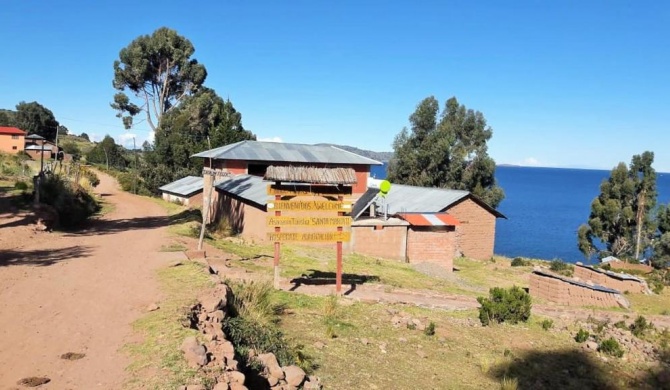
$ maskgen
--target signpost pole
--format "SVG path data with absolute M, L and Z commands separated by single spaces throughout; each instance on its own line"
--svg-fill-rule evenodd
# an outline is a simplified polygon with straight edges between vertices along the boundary
M 275 240 L 274 247 L 274 285 L 275 289 L 279 289 L 279 270 L 280 248 L 280 242 Z M 280 233 L 281 229 L 278 225 L 274 229 L 275 233 Z M 281 195 L 275 195 L 275 201 L 281 201 Z M 277 210 L 275 212 L 275 216 L 281 216 L 281 211 Z
M 336 268 L 336 294 L 339 295 L 341 294 L 342 276 L 342 241 L 337 241 L 336 246 L 337 265 Z M 337 229 L 338 232 L 342 232 L 343 229 L 342 226 L 338 226 Z M 343 196 L 338 196 L 338 201 L 343 201 Z M 342 216 L 343 214 L 342 212 L 338 212 L 338 216 Z

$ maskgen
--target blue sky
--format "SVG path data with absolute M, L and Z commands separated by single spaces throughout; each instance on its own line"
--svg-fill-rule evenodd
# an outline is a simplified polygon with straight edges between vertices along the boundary
M 75 133 L 86 132 L 99 138 L 109 133 L 122 143 L 135 134 L 139 143 L 150 136 L 146 123 L 126 132 L 111 107 L 113 64 L 120 50 L 139 35 L 149 34 L 162 25 L 175 29 L 192 41 L 196 49 L 195 57 L 209 69 L 206 84 L 231 101 L 243 115 L 243 124 L 261 139 L 279 138 L 284 141 L 306 143 L 333 142 L 381 151 L 390 150 L 393 137 L 400 131 L 420 100 L 433 94 L 442 103 L 453 95 L 468 107 L 483 112 L 494 132 L 488 151 L 498 163 L 569 167 L 609 168 L 647 149 L 656 152 L 656 170 L 670 172 L 670 154 L 665 151 L 670 143 L 670 50 L 670 2 L 660 1 L 387 1 L 213 1 L 209 2 L 157 1 L 64 1 L 12 0 L 3 2 L 3 21 L 0 26 L 4 57 L 0 64 L 0 108 L 12 108 L 20 101 L 37 101 L 54 111 L 57 119 Z

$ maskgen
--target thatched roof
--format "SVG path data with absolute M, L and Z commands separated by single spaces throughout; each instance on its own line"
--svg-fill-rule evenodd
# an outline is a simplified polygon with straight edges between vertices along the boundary
M 297 166 L 269 166 L 266 171 L 265 180 L 284 182 L 293 182 L 319 184 L 354 184 L 357 182 L 355 170 L 351 168 L 324 168 Z

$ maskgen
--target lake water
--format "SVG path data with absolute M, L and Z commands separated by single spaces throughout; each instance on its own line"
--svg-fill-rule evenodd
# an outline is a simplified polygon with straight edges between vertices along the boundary
M 498 219 L 496 231 L 495 253 L 510 257 L 526 257 L 546 259 L 560 259 L 570 262 L 584 261 L 584 257 L 577 248 L 577 228 L 588 220 L 592 200 L 599 194 L 600 183 L 609 176 L 610 171 L 573 169 L 517 167 L 502 166 L 496 169 L 496 177 L 506 196 L 498 209 L 509 219 Z M 658 173 L 658 203 L 670 203 L 670 173 Z M 385 167 L 373 167 L 371 174 L 378 178 L 384 178 L 386 174 Z

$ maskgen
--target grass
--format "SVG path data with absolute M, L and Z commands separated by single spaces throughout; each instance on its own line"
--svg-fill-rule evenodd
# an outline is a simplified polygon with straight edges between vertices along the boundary
M 130 389 L 161 389 L 176 388 L 180 385 L 196 380 L 197 372 L 187 366 L 179 349 L 181 343 L 185 337 L 197 335 L 197 331 L 182 326 L 181 322 L 185 317 L 187 308 L 194 303 L 197 292 L 211 286 L 211 282 L 206 271 L 203 266 L 196 263 L 188 262 L 181 266 L 161 269 L 157 272 L 165 300 L 159 303 L 161 309 L 148 313 L 133 324 L 134 331 L 143 336 L 143 341 L 123 347 L 132 356 L 133 362 L 127 369 L 129 373 L 129 379 L 126 387 Z
M 665 315 L 670 306 L 667 302 L 670 302 L 670 289 L 666 288 L 659 294 L 648 295 L 642 294 L 629 294 L 625 296 L 629 301 L 636 312 L 643 315 Z

